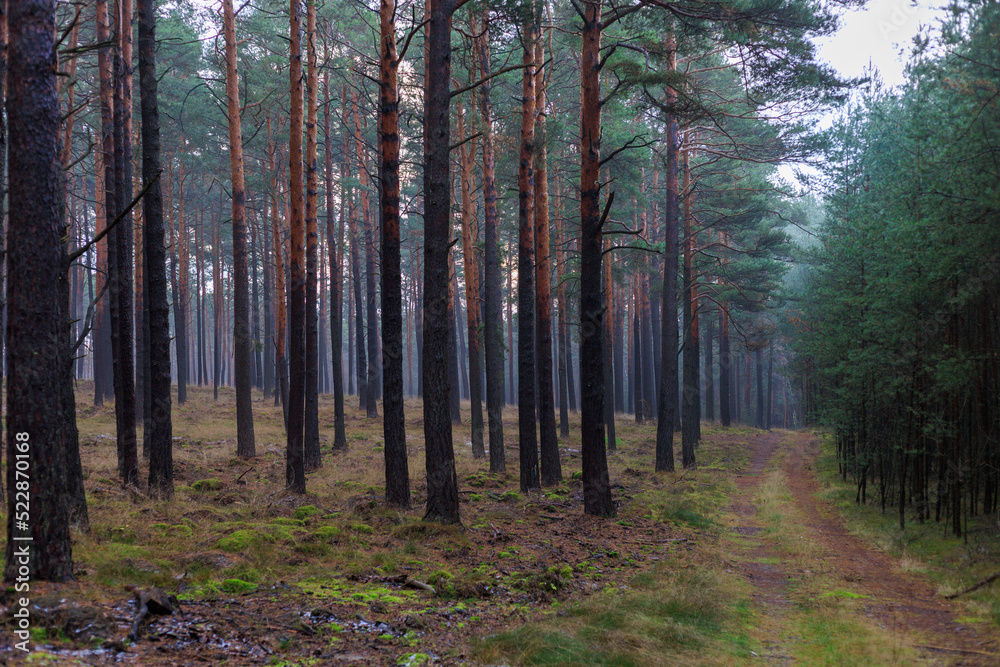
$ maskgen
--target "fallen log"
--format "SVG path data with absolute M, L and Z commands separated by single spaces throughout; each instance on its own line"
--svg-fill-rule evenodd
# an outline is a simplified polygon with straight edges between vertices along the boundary
M 961 591 L 944 596 L 945 599 L 954 599 L 961 596 L 975 591 L 991 584 L 998 579 L 1000 579 L 1000 572 L 991 575 L 985 578 L 973 585 Z

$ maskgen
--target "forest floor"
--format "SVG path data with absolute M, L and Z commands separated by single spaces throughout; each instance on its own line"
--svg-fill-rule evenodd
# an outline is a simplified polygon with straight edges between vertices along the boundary
M 561 447 L 564 484 L 525 496 L 518 490 L 515 409 L 505 412 L 508 473 L 489 475 L 487 462 L 472 458 L 468 423 L 454 429 L 463 527 L 442 526 L 421 521 L 424 490 L 420 403 L 408 401 L 406 422 L 413 510 L 389 510 L 382 501 L 381 420 L 364 418 L 352 396 L 347 407 L 348 453 L 331 454 L 332 400 L 321 398 L 324 467 L 308 476 L 306 497 L 285 493 L 281 411 L 258 395 L 254 403 L 257 457 L 246 462 L 235 457 L 233 391 L 196 388 L 174 413 L 176 498 L 159 503 L 117 485 L 113 408 L 91 406 L 91 387 L 81 382 L 76 396 L 92 530 L 74 533 L 75 583 L 32 585 L 32 653 L 16 652 L 9 629 L 11 594 L 0 600 L 0 663 L 176 665 L 309 665 L 532 664 L 562 665 L 897 664 L 988 665 L 1000 662 L 992 594 L 987 590 L 953 602 L 942 599 L 992 566 L 992 551 L 964 571 L 962 545 L 950 542 L 926 563 L 871 544 L 872 531 L 844 508 L 845 488 L 830 471 L 830 458 L 812 433 L 704 426 L 697 470 L 654 474 L 655 427 L 618 415 L 619 448 L 608 457 L 618 517 L 600 520 L 583 514 L 577 417 Z M 180 598 L 182 613 L 146 620 L 136 642 L 124 641 L 135 616 L 133 592 L 156 586 Z

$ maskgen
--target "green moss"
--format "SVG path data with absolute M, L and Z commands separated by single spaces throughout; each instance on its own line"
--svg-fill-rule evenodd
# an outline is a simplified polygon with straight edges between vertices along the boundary
M 272 525 L 285 526 L 302 527 L 306 525 L 305 520 L 301 519 L 282 517 L 271 519 L 269 523 Z
M 430 659 L 429 655 L 425 653 L 413 653 L 409 654 L 405 654 L 399 658 L 396 664 L 402 667 L 418 667 L 429 663 Z
M 162 523 L 151 524 L 150 529 L 165 537 L 191 537 L 193 533 L 191 526 L 180 524 L 173 525 Z
M 359 584 L 354 584 L 340 579 L 313 577 L 294 584 L 315 598 L 321 598 L 330 603 L 337 604 L 368 603 L 379 602 L 385 604 L 398 604 L 419 596 L 415 591 L 397 591 L 384 586 Z
M 242 529 L 234 532 L 227 536 L 222 538 L 217 541 L 215 547 L 226 552 L 235 553 L 244 551 L 253 544 L 262 540 L 264 536 L 254 531 Z
M 855 593 L 854 592 L 841 589 L 837 589 L 835 590 L 829 591 L 822 593 L 820 597 L 828 597 L 838 599 L 854 599 L 869 598 L 872 596 Z
M 322 512 L 318 508 L 312 505 L 299 506 L 294 512 L 293 515 L 295 519 L 303 520 L 319 514 Z
M 209 478 L 196 481 L 191 484 L 191 489 L 197 492 L 207 492 L 220 490 L 223 486 L 223 484 L 221 480 L 217 478 Z
M 517 502 L 521 500 L 521 496 L 520 493 L 513 491 L 509 491 L 500 495 L 500 500 L 502 501 Z
M 222 591 L 232 594 L 240 594 L 254 590 L 257 588 L 257 584 L 244 581 L 242 579 L 227 579 L 223 581 L 220 587 Z
M 350 527 L 353 531 L 364 534 L 370 534 L 374 533 L 374 529 L 370 526 L 366 524 L 362 523 L 353 523 Z

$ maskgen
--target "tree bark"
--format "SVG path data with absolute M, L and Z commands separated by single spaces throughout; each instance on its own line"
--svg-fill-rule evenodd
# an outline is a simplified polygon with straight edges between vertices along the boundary
M 301 11 L 299 0 L 290 0 L 290 118 L 289 141 L 290 257 L 289 288 L 289 388 L 287 430 L 286 485 L 291 492 L 305 494 L 304 450 L 304 422 L 305 364 L 304 336 L 306 308 L 305 297 L 305 217 L 303 207 L 302 140 L 302 102 Z
M 478 238 L 472 207 L 473 166 L 475 155 L 475 142 L 466 142 L 465 110 L 463 105 L 459 103 L 457 117 L 458 140 L 460 144 L 461 180 L 462 241 L 464 262 L 468 343 L 470 415 L 472 452 L 474 458 L 485 458 L 484 429 L 482 406 L 480 328 L 481 323 L 479 302 L 480 292 L 479 267 L 475 248 Z M 471 31 L 476 32 L 474 21 L 470 24 Z
M 563 245 L 565 241 L 563 226 L 562 196 L 558 171 L 555 178 L 556 187 L 556 211 L 555 222 L 558 323 L 557 327 L 559 404 L 560 411 L 559 424 L 561 437 L 568 437 L 569 433 L 568 413 L 569 409 L 567 371 L 569 365 L 568 306 L 565 283 L 565 269 L 566 255 Z
M 357 383 L 360 409 L 368 411 L 368 374 L 366 363 L 372 361 L 366 358 L 364 316 L 362 309 L 363 300 L 361 282 L 359 238 L 357 226 L 357 215 L 356 204 L 353 191 L 348 197 L 348 216 L 349 220 L 351 277 L 353 293 L 355 332 L 354 340 L 357 354 Z M 356 94 L 352 89 L 351 98 L 351 107 L 356 109 Z M 363 170 L 359 152 L 358 159 L 359 181 Z M 345 131 L 345 155 L 347 155 L 348 143 L 347 133 Z M 348 111 L 345 103 L 344 112 L 346 125 Z M 355 130 L 359 133 L 356 114 L 355 115 Z M 349 158 L 348 163 L 347 177 L 350 178 Z M 346 99 L 346 85 L 344 85 L 344 96 Z M 363 186 L 361 195 L 365 196 Z
M 306 107 L 306 209 L 305 214 L 306 258 L 305 314 L 304 469 L 310 472 L 322 466 L 322 457 L 320 445 L 318 411 L 319 405 L 319 342 L 318 319 L 318 184 L 317 161 L 318 101 L 318 70 L 316 40 L 316 13 L 315 0 L 307 0 L 307 23 L 306 30 L 307 46 Z
M 269 170 L 272 175 L 271 182 L 271 216 L 274 262 L 274 270 L 275 282 L 274 286 L 275 318 L 274 342 L 277 383 L 275 400 L 280 402 L 283 408 L 283 417 L 286 430 L 288 421 L 288 380 L 286 358 L 286 341 L 287 307 L 284 254 L 278 210 L 278 184 L 274 141 L 271 136 L 271 120 L 269 116 L 267 120 L 268 136 L 268 156 Z
M 558 484 L 562 479 L 556 430 L 553 379 L 552 338 L 551 258 L 549 236 L 549 204 L 547 176 L 546 125 L 546 78 L 542 64 L 544 60 L 543 42 L 539 33 L 535 39 L 534 58 L 537 69 L 535 73 L 535 130 L 537 149 L 535 153 L 535 196 L 534 209 L 536 276 L 536 344 L 540 440 L 541 470 L 541 483 L 546 486 Z
M 155 12 L 153 0 L 138 0 L 138 19 L 142 160 L 142 179 L 145 186 L 150 184 L 143 199 L 144 245 L 148 330 L 148 381 L 150 404 L 144 427 L 149 434 L 149 494 L 167 500 L 173 497 L 173 484 L 169 310 L 167 295 L 165 233 L 160 182 L 160 147 L 157 82 L 155 63 Z
M 675 471 L 673 435 L 677 421 L 678 391 L 678 341 L 677 296 L 679 204 L 678 181 L 679 151 L 677 118 L 670 113 L 666 119 L 666 131 L 664 243 L 665 248 L 663 270 L 661 355 L 662 367 L 658 397 L 657 441 L 655 467 L 656 471 Z M 675 68 L 676 45 L 672 34 L 668 34 L 666 46 L 668 71 Z M 669 108 L 677 103 L 676 90 L 667 87 L 666 103 Z
M 361 127 L 359 122 L 357 92 L 352 88 L 351 96 L 357 164 L 360 183 L 361 205 L 365 251 L 365 304 L 367 323 L 366 333 L 362 335 L 362 331 L 360 273 L 356 277 L 356 292 L 358 313 L 359 387 L 363 387 L 362 405 L 368 418 L 377 418 L 376 383 L 377 329 L 376 310 L 374 242 L 369 195 L 370 181 L 365 165 Z M 364 383 L 360 383 L 360 374 L 364 368 L 361 360 L 362 340 L 366 343 L 367 368 Z
M 537 438 L 536 431 L 536 398 L 534 308 L 535 304 L 534 275 L 534 176 L 532 163 L 535 140 L 535 75 L 534 44 L 539 28 L 532 17 L 522 31 L 524 45 L 522 79 L 522 115 L 518 177 L 519 202 L 518 215 L 518 411 L 520 486 L 522 492 L 540 488 Z
M 484 223 L 485 244 L 484 248 L 485 276 L 484 304 L 485 312 L 484 343 L 486 371 L 486 394 L 489 435 L 490 471 L 496 473 L 506 470 L 502 417 L 504 398 L 504 364 L 502 301 L 495 177 L 491 85 L 488 80 L 479 91 L 483 133 L 482 139 Z M 485 6 L 482 11 L 482 29 L 477 39 L 480 72 L 484 78 L 489 76 L 491 69 L 489 43 L 489 9 Z
M 696 423 L 698 419 L 700 392 L 698 373 L 699 354 L 697 332 L 697 289 L 695 282 L 693 259 L 695 246 L 689 162 L 690 156 L 690 134 L 685 139 L 685 144 L 682 161 L 684 202 L 684 259 L 683 272 L 684 286 L 683 311 L 684 317 L 682 423 L 682 464 L 685 469 L 695 468 L 696 464 L 694 449 L 697 443 L 697 434 Z
M 9 59 L 7 108 L 9 124 L 10 195 L 7 326 L 8 369 L 7 386 L 7 479 L 8 499 L 5 580 L 12 583 L 20 574 L 22 540 L 32 539 L 34 546 L 28 550 L 27 569 L 32 580 L 65 581 L 73 578 L 69 508 L 65 496 L 71 472 L 67 445 L 68 429 L 65 420 L 63 383 L 67 380 L 66 367 L 70 362 L 64 340 L 69 320 L 60 280 L 65 280 L 66 264 L 62 237 L 60 168 L 58 163 L 60 115 L 56 84 L 55 3 L 51 0 L 25 0 L 9 4 Z M 26 491 L 31 495 L 30 512 L 20 503 Z
M 602 222 L 599 210 L 599 184 L 601 124 L 600 75 L 600 46 L 602 29 L 600 0 L 590 0 L 584 4 L 581 57 L 581 180 L 580 191 L 581 195 L 580 340 L 580 363 L 582 410 L 581 432 L 582 466 L 585 512 L 592 515 L 613 516 L 616 512 L 611 496 L 604 436 L 604 390 L 603 311 L 601 287 L 603 252 Z
M 427 36 L 424 150 L 424 188 L 425 198 L 424 233 L 424 292 L 422 373 L 424 397 L 423 405 L 427 486 L 427 507 L 425 519 L 448 524 L 459 523 L 458 487 L 452 438 L 452 427 L 448 406 L 449 388 L 447 350 L 448 328 L 447 307 L 449 280 L 450 185 L 449 170 L 450 132 L 451 22 L 456 0 L 427 0 L 428 23 Z
M 340 230 L 340 242 L 335 241 L 334 228 L 333 170 L 332 149 L 333 138 L 330 125 L 332 102 L 329 87 L 329 74 L 325 73 L 324 78 L 325 103 L 324 107 L 325 165 L 325 174 L 327 218 L 326 222 L 330 272 L 330 313 L 331 349 L 334 402 L 334 451 L 347 450 L 344 409 L 344 397 L 342 351 L 342 324 L 341 320 L 343 293 L 342 257 L 343 235 L 346 220 L 342 216 Z
M 251 391 L 251 342 L 249 328 L 249 307 L 247 251 L 247 234 L 245 212 L 244 170 L 241 127 L 241 111 L 237 67 L 237 47 L 235 31 L 235 19 L 232 0 L 223 0 L 224 27 L 226 62 L 226 82 L 232 203 L 232 219 L 234 287 L 233 306 L 234 375 L 236 398 L 237 444 L 237 457 L 250 458 L 256 456 Z
M 705 384 L 705 416 L 708 421 L 715 421 L 715 402 L 714 397 L 715 393 L 714 382 L 714 360 L 713 341 L 714 335 L 713 328 L 714 322 L 706 316 L 706 333 L 704 367 L 703 373 Z
M 396 0 L 380 0 L 380 108 L 381 186 L 380 190 L 381 216 L 381 248 L 382 360 L 384 396 L 383 401 L 383 418 L 386 496 L 388 504 L 400 507 L 410 507 L 409 477 L 406 447 L 403 390 L 403 358 L 402 303 L 399 192 L 398 65 L 395 36 L 395 22 Z

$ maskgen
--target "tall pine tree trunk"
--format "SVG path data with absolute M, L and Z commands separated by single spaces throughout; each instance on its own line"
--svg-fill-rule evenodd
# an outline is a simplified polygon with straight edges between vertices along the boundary
M 318 413 L 319 375 L 318 286 L 318 184 L 317 161 L 318 101 L 318 68 L 316 43 L 316 13 L 315 0 L 307 0 L 307 22 L 306 33 L 307 43 L 306 110 L 306 209 L 305 213 L 306 255 L 305 322 L 304 468 L 309 471 L 318 469 L 323 463 L 320 446 Z
M 604 436 L 604 357 L 602 341 L 603 308 L 601 290 L 603 252 L 601 215 L 599 209 L 599 182 L 601 125 L 600 72 L 600 46 L 602 29 L 600 0 L 588 0 L 584 5 L 581 57 L 581 145 L 581 232 L 580 241 L 581 257 L 580 280 L 580 364 L 582 409 L 581 444 L 583 461 L 584 509 L 587 514 L 612 517 L 616 512 L 611 497 Z
M 161 190 L 158 178 L 161 172 L 157 82 L 155 64 L 155 12 L 153 0 L 138 0 L 139 61 L 143 184 L 149 186 L 143 199 L 144 244 L 148 329 L 148 380 L 150 407 L 145 423 L 145 430 L 149 435 L 149 494 L 162 499 L 170 499 L 173 495 L 173 484 L 169 310 L 167 295 L 165 235 Z
M 682 460 L 684 469 L 692 468 L 696 465 L 694 449 L 697 443 L 697 424 L 699 408 L 699 384 L 698 369 L 699 355 L 697 335 L 697 316 L 695 311 L 697 304 L 697 288 L 695 284 L 694 251 L 693 212 L 691 207 L 690 158 L 690 134 L 685 137 L 685 144 L 682 161 L 684 201 L 684 253 L 683 276 L 684 281 L 683 312 L 684 320 L 682 418 Z
M 330 318 L 332 369 L 332 376 L 334 397 L 334 451 L 346 450 L 347 446 L 345 426 L 342 351 L 342 324 L 341 320 L 343 295 L 342 257 L 343 235 L 346 220 L 342 216 L 340 230 L 340 242 L 335 242 L 334 227 L 333 169 L 332 150 L 333 138 L 330 125 L 332 103 L 329 88 L 329 73 L 324 75 L 325 102 L 324 107 L 325 167 L 324 171 L 327 214 L 326 227 L 330 269 Z
M 458 487 L 452 438 L 452 426 L 448 407 L 449 387 L 447 351 L 448 329 L 447 305 L 449 285 L 450 186 L 449 167 L 450 137 L 451 22 L 456 0 L 428 0 L 426 9 L 428 17 L 425 82 L 424 135 L 424 292 L 422 373 L 424 397 L 423 405 L 427 486 L 427 507 L 425 518 L 447 524 L 459 523 Z
M 5 580 L 12 583 L 19 574 L 19 566 L 26 564 L 32 580 L 65 581 L 73 579 L 69 506 L 64 497 L 71 482 L 63 385 L 70 360 L 64 340 L 69 320 L 60 281 L 65 280 L 66 264 L 62 240 L 61 187 L 58 154 L 60 111 L 56 87 L 55 32 L 55 3 L 51 0 L 25 0 L 10 3 L 8 98 L 10 181 L 7 343 L 9 365 L 7 381 L 7 479 L 8 499 Z M 31 508 L 24 525 L 14 521 L 23 511 L 23 502 L 18 502 L 15 471 L 24 460 L 31 480 Z M 20 540 L 33 540 L 25 564 Z
M 673 471 L 675 467 L 673 437 L 677 417 L 678 393 L 678 342 L 677 295 L 679 204 L 678 187 L 679 148 L 676 116 L 671 113 L 666 118 L 665 200 L 664 253 L 662 301 L 662 323 L 661 350 L 662 368 L 658 398 L 657 439 L 655 469 L 659 471 Z M 676 45 L 671 33 L 667 39 L 666 47 L 668 70 L 674 70 Z M 677 102 L 676 90 L 667 87 L 666 105 L 671 109 Z
M 305 324 L 305 217 L 303 207 L 302 141 L 302 103 L 301 9 L 299 0 L 290 0 L 290 117 L 289 140 L 289 210 L 290 232 L 289 273 L 289 387 L 287 421 L 286 486 L 295 493 L 305 493 L 304 445 L 305 340 L 304 336 Z
M 536 121 L 535 184 L 534 220 L 536 271 L 536 346 L 539 414 L 541 469 L 541 484 L 548 486 L 557 484 L 563 479 L 559 456 L 554 407 L 552 340 L 551 258 L 549 232 L 549 208 L 546 139 L 546 85 L 545 70 L 541 67 L 544 60 L 543 42 L 539 33 L 536 37 L 534 50 L 535 74 L 535 103 L 534 108 Z M 535 22 L 540 24 L 540 15 Z
M 719 313 L 719 395 L 720 417 L 722 425 L 728 427 L 731 423 L 731 365 L 732 367 L 730 348 L 728 302 L 724 301 L 720 304 Z
M 410 505 L 409 479 L 405 435 L 403 384 L 402 298 L 399 196 L 398 67 L 395 37 L 395 0 L 380 0 L 380 92 L 381 202 L 381 284 L 384 394 L 383 411 L 386 499 L 391 506 L 406 507 Z
M 247 251 L 247 234 L 245 212 L 244 172 L 236 49 L 235 20 L 232 0 L 223 0 L 226 65 L 226 83 L 231 181 L 232 185 L 232 219 L 234 287 L 233 306 L 234 373 L 235 377 L 237 436 L 237 457 L 250 458 L 256 455 L 252 406 L 251 359 L 251 344 L 249 328 L 249 307 Z
M 524 45 L 522 79 L 522 115 L 518 177 L 519 204 L 518 215 L 518 407 L 520 486 L 522 492 L 540 488 L 536 425 L 534 308 L 535 304 L 534 280 L 534 177 L 532 164 L 535 138 L 535 79 L 534 42 L 537 38 L 538 27 L 533 16 L 522 32 Z
M 461 178 L 462 245 L 465 275 L 466 306 L 468 341 L 471 437 L 473 458 L 485 457 L 484 430 L 482 406 L 480 328 L 479 302 L 480 292 L 479 267 L 475 249 L 478 238 L 472 207 L 473 165 L 475 154 L 475 142 L 466 143 L 465 108 L 459 103 L 457 117 L 458 140 L 460 144 Z M 476 32 L 474 22 L 470 22 L 472 31 Z
M 355 290 L 358 313 L 359 387 L 363 387 L 362 405 L 368 418 L 377 418 L 376 386 L 377 326 L 376 316 L 375 269 L 373 224 L 370 213 L 369 189 L 370 183 L 365 165 L 361 128 L 358 112 L 358 103 L 356 89 L 352 88 L 351 96 L 356 156 L 360 183 L 361 205 L 365 251 L 365 297 L 364 302 L 367 321 L 367 331 L 363 334 L 363 319 L 360 314 L 362 305 L 359 272 Z M 363 386 L 359 380 L 363 365 L 361 360 L 362 340 L 366 343 L 367 366 Z
M 560 414 L 559 421 L 560 435 L 565 438 L 569 436 L 569 427 L 568 418 L 569 406 L 567 372 L 569 366 L 568 303 L 565 284 L 566 263 L 566 255 L 563 245 L 565 241 L 563 223 L 561 183 L 557 172 L 555 181 L 556 185 L 556 216 L 555 220 L 557 291 L 558 315 L 557 337 L 558 353 L 558 385 Z
M 486 374 L 486 395 L 489 429 L 490 471 L 496 473 L 504 471 L 506 466 L 503 436 L 502 412 L 504 400 L 504 361 L 501 281 L 495 177 L 491 85 L 487 80 L 480 89 L 480 100 L 483 134 L 482 138 L 484 222 L 485 245 L 484 250 L 485 274 L 484 305 L 485 314 L 484 343 Z M 482 11 L 482 29 L 476 39 L 478 48 L 480 71 L 483 77 L 489 76 L 491 69 L 489 43 L 489 9 L 484 7 Z

